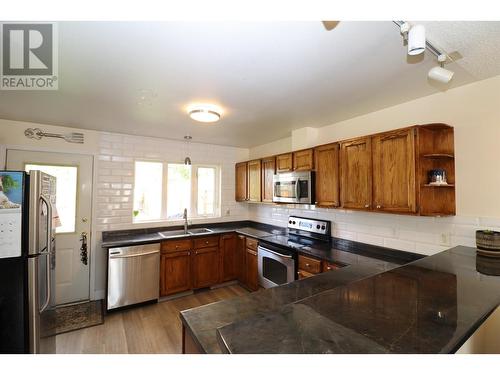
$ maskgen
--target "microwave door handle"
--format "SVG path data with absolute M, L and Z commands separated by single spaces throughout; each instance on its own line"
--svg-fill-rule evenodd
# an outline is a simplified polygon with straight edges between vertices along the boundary
M 52 214 L 53 212 L 51 202 L 41 194 L 40 198 L 47 206 L 47 219 L 48 223 L 47 228 L 47 253 L 46 268 L 47 266 L 46 273 L 46 283 L 47 297 L 45 302 L 40 309 L 40 313 L 46 310 L 46 309 L 49 304 L 51 297 L 51 293 L 50 270 L 51 255 L 52 239 Z
M 296 177 L 295 184 L 295 195 L 297 200 L 301 199 L 300 198 L 300 191 L 299 180 L 301 179 L 297 178 Z

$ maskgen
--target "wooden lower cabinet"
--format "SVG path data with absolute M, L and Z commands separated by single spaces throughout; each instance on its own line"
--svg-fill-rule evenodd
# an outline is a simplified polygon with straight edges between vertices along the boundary
M 194 239 L 170 240 L 162 242 L 161 246 L 160 269 L 160 295 L 165 296 L 193 289 L 208 287 L 216 284 L 221 281 L 221 275 L 220 271 L 223 266 L 221 264 L 222 260 L 220 255 L 219 244 L 220 240 L 218 236 L 209 236 Z M 235 269 L 226 265 L 226 269 L 233 279 L 235 279 Z M 229 258 L 225 263 L 230 265 L 232 262 Z M 225 248 L 229 249 L 229 243 Z M 231 253 L 227 251 L 229 257 Z
M 164 241 L 161 245 L 160 295 L 165 296 L 193 289 L 209 287 L 222 282 L 237 280 L 248 289 L 253 291 L 259 289 L 258 280 L 257 240 L 233 233 L 220 236 L 213 236 L 197 237 L 193 239 L 172 240 Z
M 236 277 L 238 281 L 242 284 L 246 284 L 246 237 L 242 235 L 237 235 L 236 252 Z
M 259 289 L 258 276 L 258 260 L 257 251 L 247 248 L 246 251 L 245 264 L 246 262 L 246 282 L 245 284 L 249 290 L 255 291 Z
M 221 282 L 223 282 L 237 279 L 237 263 L 236 265 L 237 257 L 236 251 L 237 243 L 237 238 L 236 234 L 232 233 L 230 234 L 226 234 L 221 236 L 220 241 L 220 258 Z
M 194 254 L 192 258 L 193 288 L 200 288 L 207 287 L 219 283 L 219 266 L 220 262 L 219 255 L 219 247 L 207 247 L 205 248 L 195 249 Z
M 161 254 L 161 264 L 160 287 L 160 295 L 164 296 L 185 291 L 190 290 L 192 286 L 191 279 L 191 251 L 184 251 Z
M 297 274 L 299 280 L 316 275 L 320 273 L 326 272 L 339 269 L 344 266 L 325 260 L 321 260 L 300 254 L 298 257 L 298 270 Z

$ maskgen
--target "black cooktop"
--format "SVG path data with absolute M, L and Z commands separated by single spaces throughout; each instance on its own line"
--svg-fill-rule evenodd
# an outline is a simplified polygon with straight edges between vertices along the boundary
M 267 242 L 276 245 L 297 250 L 307 250 L 314 249 L 329 250 L 331 246 L 331 241 L 322 241 L 289 233 L 285 235 L 277 235 L 267 236 L 260 239 L 263 242 Z

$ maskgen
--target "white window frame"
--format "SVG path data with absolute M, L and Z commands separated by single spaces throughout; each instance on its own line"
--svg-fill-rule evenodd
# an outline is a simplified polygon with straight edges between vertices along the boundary
M 141 159 L 134 159 L 134 180 L 132 200 L 132 220 L 133 224 L 149 223 L 156 222 L 160 222 L 165 220 L 166 214 L 166 190 L 165 185 L 167 182 L 165 168 L 166 164 L 161 160 Z M 135 185 L 135 179 L 137 162 L 157 163 L 162 164 L 162 182 L 161 203 L 160 218 L 156 219 L 146 220 L 136 220 L 136 219 L 133 213 L 134 212 L 135 192 L 136 194 Z
M 220 202 L 221 188 L 221 169 L 220 165 L 200 164 L 196 164 L 191 167 L 195 167 L 196 171 L 192 170 L 191 179 L 191 209 L 196 211 L 196 217 L 192 211 L 191 213 L 191 217 L 196 218 L 217 218 L 221 217 L 221 206 Z M 215 211 L 213 215 L 200 215 L 197 213 L 198 207 L 198 168 L 211 168 L 215 169 L 215 177 L 214 175 L 215 184 L 214 199 Z
M 190 220 L 200 220 L 217 218 L 221 218 L 221 181 L 222 167 L 218 164 L 191 164 L 191 208 L 187 218 Z M 213 215 L 198 215 L 197 211 L 198 201 L 198 168 L 215 168 L 215 187 L 214 196 L 215 211 Z M 134 176 L 135 174 L 136 162 L 141 162 L 162 163 L 162 173 L 161 218 L 149 220 L 136 220 L 132 211 L 133 224 L 141 224 L 155 222 L 180 222 L 180 219 L 168 219 L 167 214 L 168 188 L 168 164 L 183 164 L 182 162 L 174 161 L 165 161 L 146 159 L 134 159 Z M 135 201 L 135 183 L 134 185 L 133 197 Z

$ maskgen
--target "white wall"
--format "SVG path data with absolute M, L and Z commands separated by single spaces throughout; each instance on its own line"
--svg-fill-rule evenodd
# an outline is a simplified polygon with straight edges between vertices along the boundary
M 320 209 L 302 206 L 277 206 L 251 205 L 249 214 L 252 219 L 284 226 L 286 217 L 290 214 L 325 218 L 334 221 L 334 236 L 426 254 L 431 254 L 458 244 L 475 246 L 475 230 L 481 228 L 500 229 L 500 171 L 499 167 L 500 115 L 500 75 L 496 77 L 429 96 L 320 128 L 317 133 L 318 144 L 322 144 L 416 124 L 443 122 L 455 127 L 457 216 L 446 218 L 431 218 Z M 294 144 L 300 144 L 300 140 L 295 141 L 293 137 L 303 133 L 295 130 L 292 134 L 292 141 L 288 138 L 250 149 L 250 158 L 254 158 L 272 155 L 285 150 L 274 151 L 274 145 L 289 145 L 289 152 Z
M 163 226 L 176 224 L 175 222 L 148 224 L 132 224 L 132 215 L 134 172 L 134 159 L 142 159 L 182 162 L 185 156 L 186 148 L 184 142 L 155 138 L 142 137 L 92 131 L 47 125 L 5 120 L 0 120 L 0 169 L 4 169 L 6 149 L 10 148 L 54 152 L 76 153 L 93 155 L 95 160 L 93 197 L 92 244 L 90 260 L 91 284 L 91 297 L 100 298 L 104 296 L 106 255 L 100 246 L 103 231 L 134 228 L 148 226 Z M 189 145 L 189 153 L 193 162 L 211 163 L 221 165 L 221 208 L 222 218 L 201 220 L 197 222 L 246 220 L 248 216 L 247 205 L 234 201 L 234 163 L 248 159 L 248 149 L 195 143 Z M 84 133 L 85 141 L 83 145 L 67 143 L 59 139 L 30 140 L 24 136 L 24 130 L 30 127 L 38 127 L 47 132 L 64 133 L 75 131 Z M 231 215 L 225 215 L 228 209 Z

